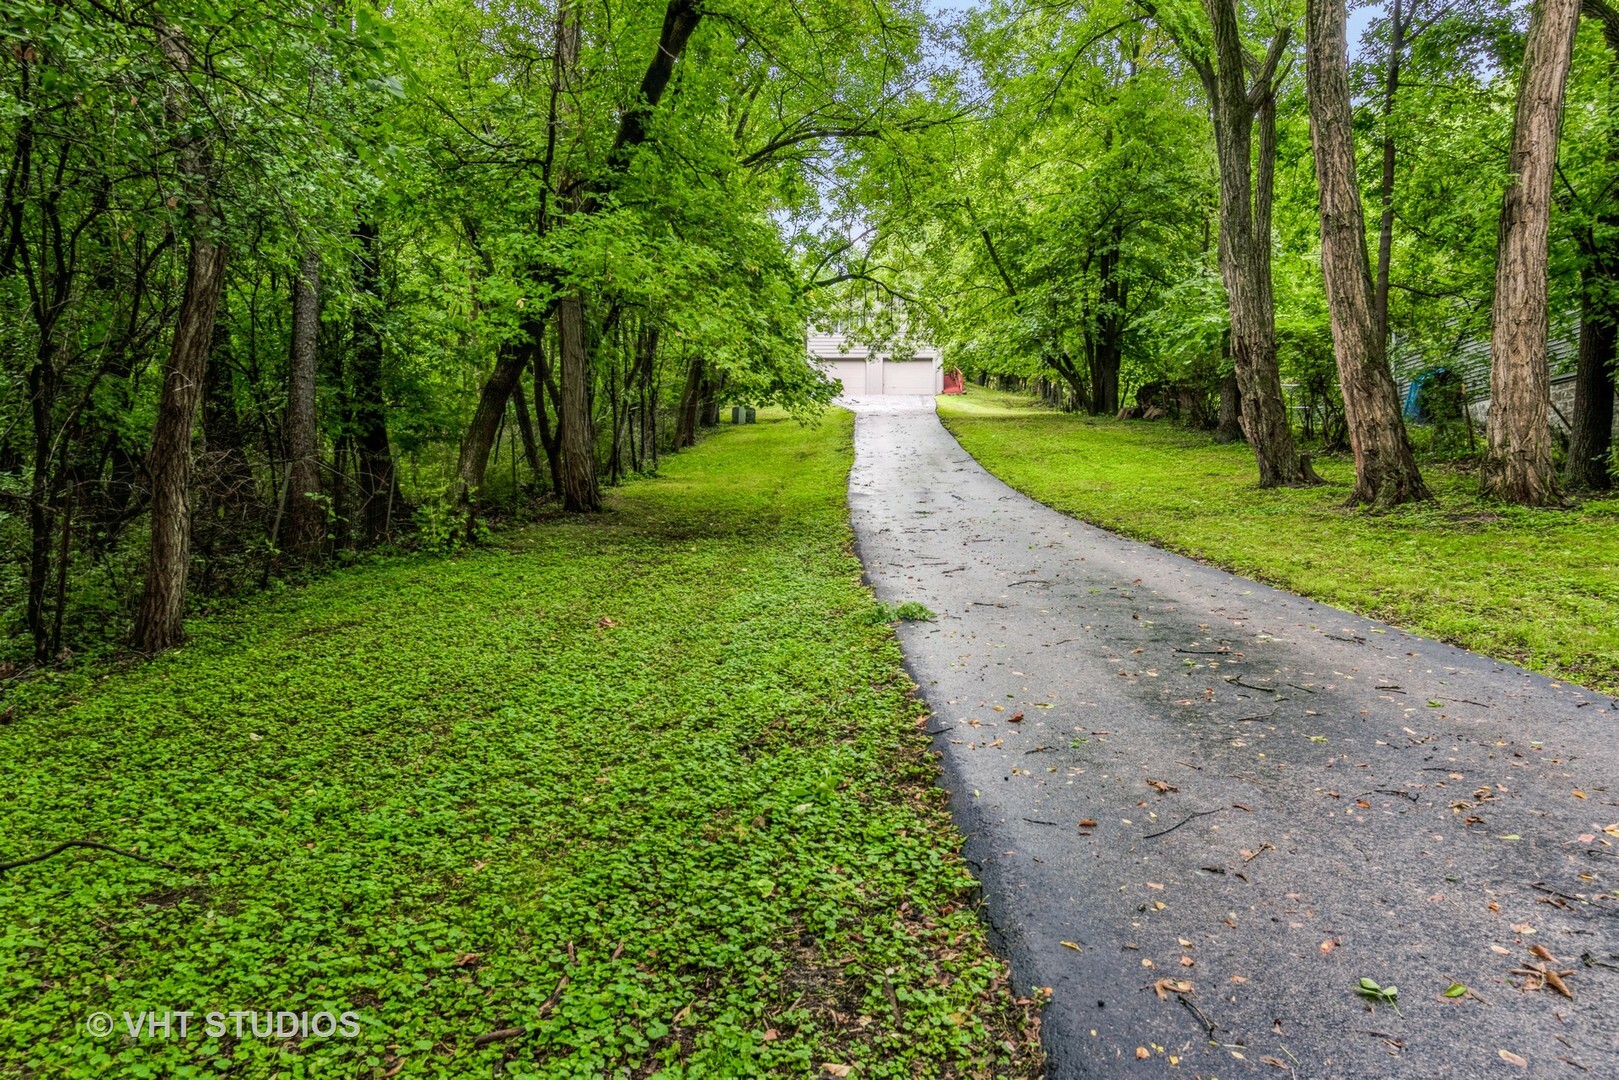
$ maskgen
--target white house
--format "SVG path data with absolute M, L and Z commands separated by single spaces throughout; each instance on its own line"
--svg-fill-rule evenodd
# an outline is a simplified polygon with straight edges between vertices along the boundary
M 867 346 L 852 342 L 842 326 L 823 331 L 812 322 L 807 329 L 807 349 L 811 362 L 832 378 L 842 383 L 842 395 L 853 396 L 890 394 L 911 395 L 936 395 L 944 390 L 944 379 L 940 350 L 930 345 L 914 345 L 908 354 L 894 355 L 871 351 Z

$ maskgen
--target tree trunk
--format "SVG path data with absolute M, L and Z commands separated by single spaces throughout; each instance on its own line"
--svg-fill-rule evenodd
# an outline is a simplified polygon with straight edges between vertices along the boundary
M 1276 356 L 1272 284 L 1270 274 L 1270 219 L 1275 157 L 1275 106 L 1271 72 L 1290 35 L 1284 30 L 1273 43 L 1260 78 L 1250 89 L 1246 77 L 1245 56 L 1234 5 L 1209 5 L 1217 64 L 1213 69 L 1201 61 L 1199 66 L 1209 98 L 1220 174 L 1219 260 L 1230 311 L 1231 354 L 1239 387 L 1242 428 L 1255 454 L 1261 488 L 1295 484 L 1311 479 L 1307 461 L 1299 457 L 1292 435 Z M 1255 127 L 1260 137 L 1256 155 L 1253 141 Z
M 362 220 L 356 224 L 359 253 L 355 268 L 355 282 L 359 295 L 353 318 L 354 349 L 353 366 L 353 408 L 352 423 L 357 455 L 357 481 L 363 539 L 372 545 L 386 538 L 396 483 L 396 474 L 387 427 L 386 399 L 383 383 L 383 347 L 379 324 L 382 303 L 377 223 Z
M 293 281 L 291 342 L 288 373 L 288 396 L 284 435 L 288 452 L 286 549 L 302 557 L 318 552 L 325 538 L 326 514 L 319 498 L 321 491 L 319 444 L 316 423 L 317 351 L 321 262 L 319 254 L 311 249 L 303 255 Z
M 703 391 L 706 380 L 704 374 L 706 366 L 704 359 L 698 355 L 690 361 L 680 403 L 675 442 L 675 448 L 683 448 L 695 445 Z
M 552 371 L 543 337 L 537 341 L 534 359 L 533 392 L 539 439 L 545 453 L 554 496 L 562 497 L 562 479 L 560 453 L 562 440 L 561 407 L 561 393 Z M 558 419 L 554 427 L 550 419 L 553 415 Z
M 1579 17 L 1579 0 L 1537 0 L 1532 16 L 1517 101 L 1509 165 L 1510 178 L 1501 213 L 1491 345 L 1491 394 L 1481 486 L 1484 493 L 1525 505 L 1546 506 L 1559 504 L 1549 427 L 1547 264 L 1551 197 L 1565 89 Z
M 210 170 L 213 166 L 206 142 L 192 135 L 178 139 L 178 164 L 190 204 L 187 215 L 191 231 L 185 285 L 170 346 L 147 464 L 151 487 L 149 557 L 132 636 L 133 648 L 149 654 L 165 650 L 184 640 L 184 605 L 190 554 L 190 499 L 192 435 L 203 390 L 218 304 L 224 285 L 227 249 L 213 234 Z M 169 61 L 183 76 L 189 69 L 192 52 L 177 30 L 160 21 L 156 29 L 159 44 Z M 165 108 L 176 125 L 184 119 L 184 97 L 174 90 Z
M 1307 0 L 1307 91 L 1315 165 L 1319 184 L 1323 271 L 1348 438 L 1354 456 L 1356 481 L 1348 503 L 1387 508 L 1404 502 L 1432 498 L 1422 480 L 1409 443 L 1378 325 L 1365 241 L 1365 225 L 1355 165 L 1349 85 L 1345 0 Z
M 192 434 L 203 389 L 214 320 L 224 280 L 227 250 L 202 231 L 210 223 L 208 205 L 203 201 L 190 214 L 195 234 L 191 237 L 186 281 L 165 376 L 147 464 L 152 486 L 150 555 L 133 637 L 133 647 L 144 653 L 158 653 L 183 641 L 183 612 L 190 547 L 190 493 Z
M 726 374 L 722 371 L 717 379 L 705 379 L 702 385 L 700 423 L 705 427 L 717 427 L 720 421 L 720 411 L 719 396 L 723 390 L 726 379 Z
M 572 512 L 594 512 L 601 508 L 595 461 L 595 431 L 590 399 L 590 369 L 585 337 L 583 302 L 577 293 L 569 293 L 558 300 L 557 311 L 561 377 L 562 413 L 559 419 L 562 431 L 561 464 L 564 508 Z
M 1119 412 L 1119 380 L 1125 324 L 1126 287 L 1120 271 L 1123 225 L 1116 222 L 1110 230 L 1098 259 L 1100 286 L 1095 322 L 1095 345 L 1091 352 L 1089 412 L 1093 415 L 1113 416 Z
M 500 346 L 494 370 L 482 388 L 478 404 L 462 444 L 457 471 L 460 501 L 473 512 L 478 504 L 478 494 L 483 484 L 489 461 L 509 400 L 534 354 L 536 335 L 543 333 L 543 324 L 524 319 L 521 336 Z
M 512 398 L 526 462 L 531 474 L 530 486 L 537 489 L 542 473 L 538 445 L 536 441 L 534 428 L 528 405 L 527 395 L 519 387 L 514 391 Z
M 1594 283 L 1582 280 L 1581 325 L 1572 427 L 1564 476 L 1566 487 L 1577 490 L 1604 491 L 1612 487 L 1609 466 L 1615 395 L 1614 366 L 1617 335 L 1613 311 L 1596 293 Z M 1603 283 L 1612 288 L 1613 281 Z

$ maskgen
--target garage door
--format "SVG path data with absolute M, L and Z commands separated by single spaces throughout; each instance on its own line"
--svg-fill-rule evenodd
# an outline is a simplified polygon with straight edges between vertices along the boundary
M 888 361 L 883 364 L 883 394 L 911 394 L 932 395 L 936 393 L 933 362 L 929 359 L 908 361 Z
M 821 367 L 829 377 L 842 383 L 843 388 L 842 393 L 848 395 L 863 395 L 867 393 L 867 363 L 863 360 L 833 360 L 822 362 Z

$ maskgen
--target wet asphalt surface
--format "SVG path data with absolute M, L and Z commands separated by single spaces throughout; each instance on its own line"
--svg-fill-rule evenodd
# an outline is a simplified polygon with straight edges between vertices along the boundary
M 983 470 L 941 426 L 927 397 L 853 400 L 858 419 L 849 499 L 861 558 L 880 598 L 924 602 L 937 620 L 900 625 L 909 670 L 935 715 L 930 723 L 969 863 L 983 885 L 986 912 L 1020 988 L 1051 987 L 1043 1024 L 1049 1077 L 1619 1077 L 1619 704 L 1604 696 L 1413 635 L 1095 529 L 1019 495 Z M 1397 1005 L 1369 1002 L 1355 992 L 1360 978 L 1398 987 Z M 1534 963 L 1558 972 L 1572 999 L 1524 974 Z

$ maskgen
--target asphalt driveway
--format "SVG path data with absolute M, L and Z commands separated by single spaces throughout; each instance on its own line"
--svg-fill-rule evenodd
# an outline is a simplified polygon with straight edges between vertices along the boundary
M 850 500 L 861 558 L 881 598 L 924 602 L 938 619 L 900 627 L 909 669 L 935 714 L 931 724 L 967 853 L 1019 986 L 1052 988 L 1043 1029 L 1054 1078 L 1105 1076 L 1489 1077 L 1619 1077 L 1619 707 L 1606 697 L 1334 609 L 1084 525 L 1014 492 L 977 465 L 940 425 L 930 398 L 853 399 L 858 418 Z M 1392 1004 L 1356 992 L 1362 977 L 1398 990 Z

